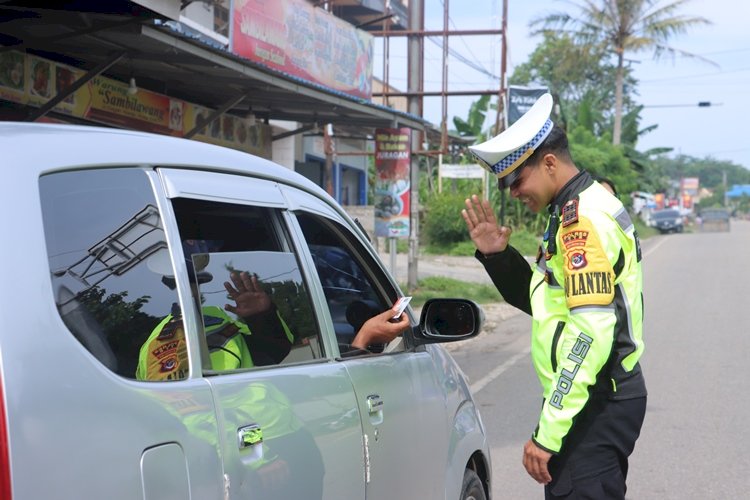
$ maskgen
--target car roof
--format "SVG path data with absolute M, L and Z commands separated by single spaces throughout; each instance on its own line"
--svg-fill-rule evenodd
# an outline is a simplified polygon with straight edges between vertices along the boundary
M 3 160 L 0 164 L 0 171 L 5 177 L 20 169 L 36 176 L 59 169 L 111 166 L 144 165 L 196 168 L 249 175 L 271 179 L 296 186 L 320 196 L 329 197 L 324 190 L 300 174 L 265 159 L 232 149 L 197 141 L 143 132 L 110 128 L 61 124 L 0 122 L 0 149 L 3 153 Z

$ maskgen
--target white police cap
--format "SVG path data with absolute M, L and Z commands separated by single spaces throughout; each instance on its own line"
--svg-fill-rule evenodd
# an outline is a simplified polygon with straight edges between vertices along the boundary
M 553 126 L 553 122 L 549 119 L 553 104 L 553 99 L 549 93 L 545 93 L 536 101 L 530 109 L 508 128 L 493 138 L 482 143 L 468 148 L 481 166 L 497 176 L 498 180 L 498 187 L 502 189 L 511 185 L 520 172 L 518 168 L 548 136 Z

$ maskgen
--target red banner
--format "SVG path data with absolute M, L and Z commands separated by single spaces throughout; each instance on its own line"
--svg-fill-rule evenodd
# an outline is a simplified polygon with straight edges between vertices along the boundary
M 410 166 L 411 160 L 410 129 L 406 128 L 398 129 L 377 129 L 375 139 L 375 164 L 377 175 L 375 187 L 375 228 L 376 236 L 406 238 L 410 233 Z
M 233 6 L 233 30 L 230 43 L 233 52 L 245 58 L 298 77 L 354 96 L 370 99 L 372 94 L 372 71 L 373 37 L 365 32 L 321 9 L 316 8 L 301 0 L 235 0 Z

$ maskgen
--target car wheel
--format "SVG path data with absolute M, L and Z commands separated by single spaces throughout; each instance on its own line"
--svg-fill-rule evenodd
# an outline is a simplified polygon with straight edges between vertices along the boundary
M 466 469 L 463 480 L 463 484 L 461 492 L 460 500 L 486 500 L 485 490 L 484 489 L 481 480 L 475 471 L 471 469 Z

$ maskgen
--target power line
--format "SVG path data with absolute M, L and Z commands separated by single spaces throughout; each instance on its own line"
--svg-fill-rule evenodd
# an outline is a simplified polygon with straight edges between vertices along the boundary
M 488 71 L 483 67 L 469 60 L 464 56 L 449 47 L 448 52 L 456 59 L 470 67 L 476 71 L 485 75 L 495 80 L 500 80 L 500 77 Z M 427 37 L 430 41 L 442 49 L 442 42 L 437 41 L 434 37 Z
M 708 73 L 692 75 L 678 76 L 663 78 L 654 79 L 640 80 L 639 83 L 648 83 L 665 81 L 682 80 L 688 78 L 700 78 L 705 77 L 718 76 L 746 71 L 750 71 L 750 67 L 746 68 L 743 68 L 730 71 L 721 71 L 712 73 Z
M 464 36 L 457 37 L 460 39 L 473 58 L 475 63 L 481 67 L 483 73 L 488 74 L 490 73 L 481 63 L 477 57 L 472 51 L 466 42 Z M 458 30 L 458 28 L 453 20 L 448 14 L 448 20 L 455 30 Z M 440 2 L 443 6 L 445 8 L 444 0 L 440 0 Z M 449 50 L 450 53 L 450 47 Z

